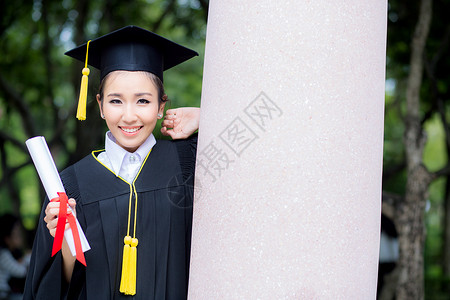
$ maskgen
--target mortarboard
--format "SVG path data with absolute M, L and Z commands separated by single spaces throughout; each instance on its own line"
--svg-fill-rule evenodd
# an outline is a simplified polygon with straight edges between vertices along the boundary
M 158 77 L 163 81 L 163 71 L 171 68 L 193 57 L 198 55 L 198 53 L 154 33 L 136 26 L 130 25 L 100 37 L 64 53 L 69 56 L 85 63 L 81 88 L 79 110 L 81 105 L 85 107 L 87 91 L 87 76 L 90 72 L 86 65 L 90 65 L 100 70 L 100 78 L 102 79 L 109 73 L 116 70 L 137 71 L 146 71 L 152 73 Z M 85 108 L 84 108 L 84 116 L 79 117 L 77 112 L 77 118 L 85 120 Z

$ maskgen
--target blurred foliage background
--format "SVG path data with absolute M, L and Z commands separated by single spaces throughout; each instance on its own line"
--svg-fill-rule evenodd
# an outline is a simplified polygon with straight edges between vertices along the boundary
M 92 151 L 103 147 L 105 126 L 100 118 L 95 98 L 98 87 L 98 75 L 92 68 L 89 83 L 88 116 L 85 122 L 76 122 L 75 115 L 83 65 L 63 55 L 68 50 L 89 40 L 124 26 L 133 24 L 153 31 L 199 52 L 200 56 L 165 73 L 165 87 L 172 107 L 200 105 L 202 74 L 208 4 L 208 0 L 138 0 L 134 1 L 104 0 L 89 1 L 85 0 L 0 0 L 0 214 L 11 212 L 21 216 L 24 226 L 28 231 L 30 244 L 44 194 L 24 143 L 27 138 L 38 135 L 45 135 L 59 170 L 80 159 Z M 448 20 L 449 0 L 433 1 L 431 28 L 425 46 L 423 79 L 420 90 L 420 118 L 421 132 L 427 136 L 422 162 L 434 177 L 423 200 L 426 204 L 424 209 L 426 236 L 424 248 L 424 265 L 425 299 L 450 299 L 450 224 L 449 177 L 450 129 L 446 120 L 450 115 L 449 107 L 450 59 L 449 51 L 450 27 Z M 410 71 L 411 41 L 418 18 L 420 1 L 389 0 L 384 161 L 383 188 L 384 194 L 401 202 L 405 194 L 408 175 L 404 136 L 408 111 L 406 101 L 407 79 Z

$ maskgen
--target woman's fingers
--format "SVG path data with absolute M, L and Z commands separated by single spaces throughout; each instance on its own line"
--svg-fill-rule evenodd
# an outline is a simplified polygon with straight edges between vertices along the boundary
M 175 109 L 168 109 L 165 114 L 165 118 L 177 117 L 176 116 L 178 112 L 179 114 L 180 110 L 177 108 L 173 108 Z
M 162 127 L 161 129 L 161 133 L 166 136 L 169 136 L 168 131 L 166 127 Z
M 58 221 L 58 219 L 56 218 L 48 222 L 47 223 L 47 227 L 50 233 L 54 238 L 55 236 L 57 223 Z
M 161 122 L 162 127 L 173 128 L 174 125 L 174 121 L 172 120 L 163 120 L 162 124 Z
M 164 117 L 164 120 L 172 120 L 178 117 L 176 116 L 178 115 L 171 113 L 173 114 L 167 114 L 167 111 Z
M 50 233 L 53 237 L 55 237 L 56 231 L 58 220 L 58 218 L 55 219 L 47 223 L 47 227 Z M 68 220 L 66 218 L 65 230 L 69 229 L 70 227 Z
M 76 203 L 75 199 L 71 198 L 68 201 L 68 203 L 71 208 L 71 214 L 72 212 L 75 218 L 76 216 Z M 70 211 L 69 209 L 68 212 Z
M 44 221 L 47 223 L 48 223 L 56 218 L 57 218 L 59 211 L 59 202 L 49 202 L 49 203 L 46 208 L 45 213 Z
M 60 202 L 49 202 L 49 203 L 46 208 L 45 213 L 44 221 L 47 223 L 47 227 L 49 230 L 50 234 L 54 237 L 56 232 L 56 228 L 58 223 L 58 219 L 60 204 Z M 70 207 L 71 208 L 67 207 L 67 214 L 69 214 L 73 213 L 76 218 L 76 201 L 72 198 L 70 198 L 68 202 L 68 203 Z M 66 221 L 65 229 L 69 229 L 69 224 L 67 218 Z

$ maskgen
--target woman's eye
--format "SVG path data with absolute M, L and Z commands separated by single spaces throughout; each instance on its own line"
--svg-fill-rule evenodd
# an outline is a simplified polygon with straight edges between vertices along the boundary
M 109 102 L 112 104 L 120 104 L 121 102 L 121 100 L 117 99 L 111 99 Z
M 146 99 L 139 99 L 138 102 L 140 104 L 146 104 L 150 103 L 150 101 Z

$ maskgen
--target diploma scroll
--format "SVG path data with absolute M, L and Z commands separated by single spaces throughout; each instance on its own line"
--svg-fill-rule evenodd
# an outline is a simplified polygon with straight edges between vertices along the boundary
M 38 137 L 31 138 L 26 141 L 26 144 L 29 152 L 49 200 L 54 199 L 59 197 L 58 193 L 65 193 L 65 190 L 63 186 L 56 167 L 46 142 L 44 136 L 36 136 Z M 73 256 L 76 256 L 76 249 L 71 227 L 64 231 L 64 236 L 69 246 Z M 91 248 L 77 219 L 76 222 L 81 243 L 82 251 L 85 252 Z

